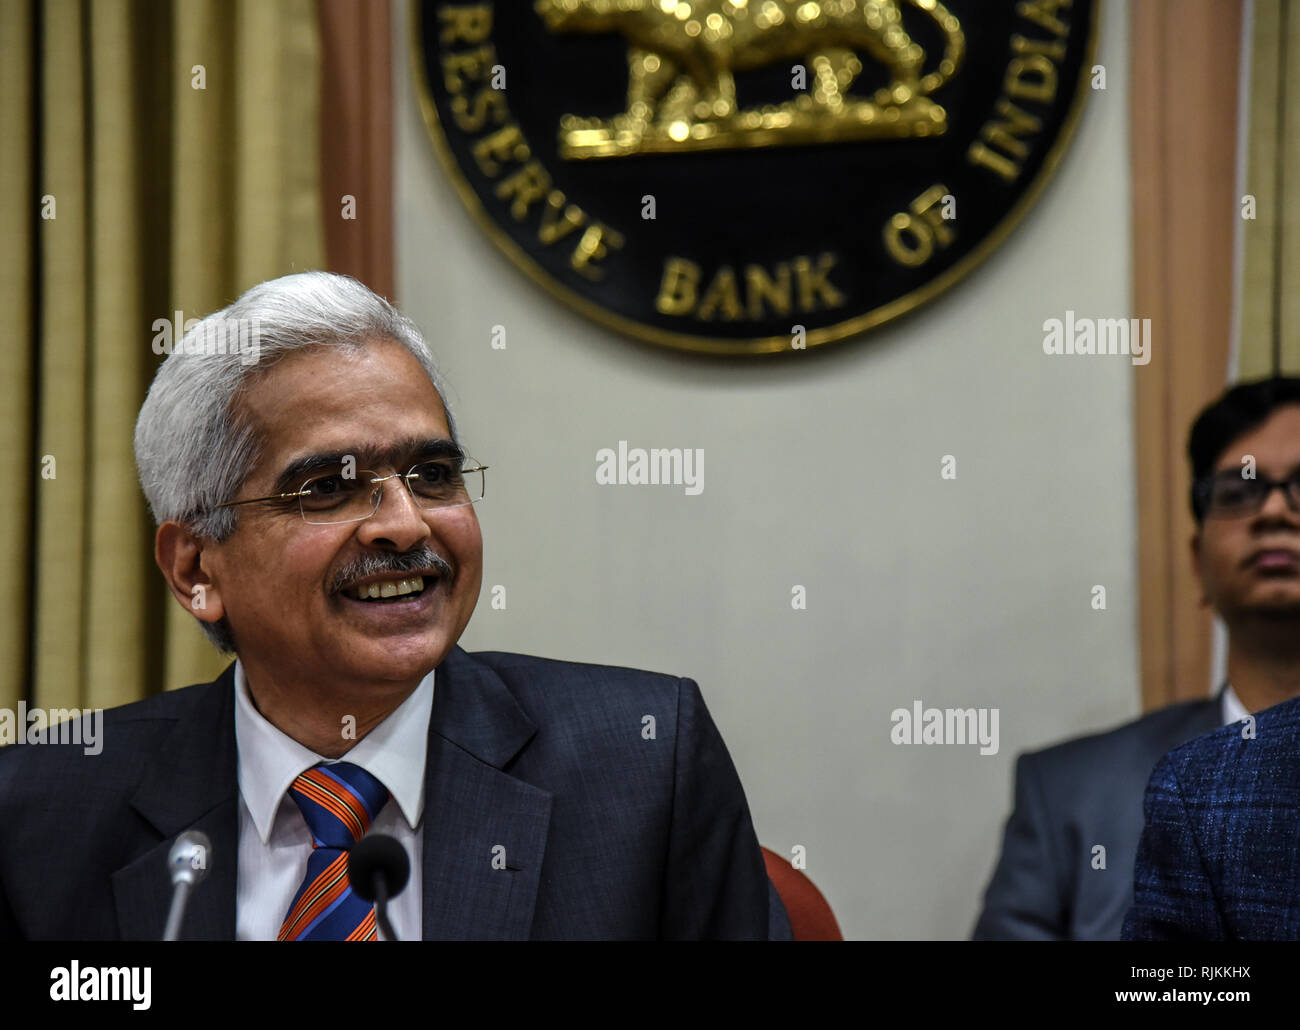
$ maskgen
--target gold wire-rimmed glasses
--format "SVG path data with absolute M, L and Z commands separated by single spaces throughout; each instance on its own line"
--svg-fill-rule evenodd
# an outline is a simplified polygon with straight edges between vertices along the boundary
M 356 470 L 340 464 L 315 472 L 297 491 L 222 503 L 213 507 L 218 508 L 263 502 L 297 500 L 299 511 L 304 521 L 313 525 L 337 524 L 365 520 L 377 512 L 382 498 L 384 482 L 394 478 L 402 479 L 417 506 L 425 510 L 460 507 L 476 503 L 485 496 L 485 467 L 468 459 L 445 457 L 419 461 L 407 472 L 380 476 L 372 470 Z

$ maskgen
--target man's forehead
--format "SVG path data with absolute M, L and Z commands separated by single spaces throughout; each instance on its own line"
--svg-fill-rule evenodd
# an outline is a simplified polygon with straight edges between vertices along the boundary
M 312 347 L 290 355 L 252 386 L 245 397 L 245 412 L 261 440 L 258 474 L 272 476 L 305 463 L 320 465 L 327 457 L 352 458 L 362 467 L 399 463 L 417 452 L 432 452 L 430 456 L 449 454 L 455 450 L 442 400 L 425 371 L 409 352 L 391 340 L 376 340 L 363 350 L 334 350 Z
M 408 458 L 460 456 L 459 447 L 445 434 L 427 435 L 411 435 L 388 441 L 358 440 L 327 443 L 323 441 L 297 451 L 289 456 L 288 461 L 296 461 L 315 457 L 352 458 L 362 467 L 398 463 Z
M 282 437 L 292 438 L 298 429 L 314 435 L 318 427 L 344 419 L 423 432 L 432 425 L 446 429 L 446 417 L 442 400 L 428 373 L 410 352 L 393 340 L 375 339 L 359 347 L 310 345 L 283 356 L 251 379 L 242 392 L 241 403 L 253 420 Z

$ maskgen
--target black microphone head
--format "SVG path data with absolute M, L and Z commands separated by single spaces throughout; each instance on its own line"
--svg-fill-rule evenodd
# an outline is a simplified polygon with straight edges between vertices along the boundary
M 211 860 L 212 851 L 210 839 L 201 831 L 190 830 L 178 835 L 168 854 L 168 866 L 172 884 L 187 882 L 195 886 L 206 877 Z
M 348 876 L 353 892 L 365 901 L 374 902 L 376 898 L 376 877 L 381 877 L 386 886 L 386 895 L 390 899 L 398 895 L 404 888 L 409 878 L 410 866 L 408 855 L 400 843 L 391 836 L 373 833 L 366 836 L 350 849 L 348 861 Z

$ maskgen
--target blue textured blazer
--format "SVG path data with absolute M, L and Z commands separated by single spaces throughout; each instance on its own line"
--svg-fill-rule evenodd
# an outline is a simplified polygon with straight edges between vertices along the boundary
M 976 940 L 1117 940 L 1133 897 L 1132 874 L 1143 823 L 1143 792 L 1155 764 L 1171 748 L 1222 725 L 1222 691 L 1213 699 L 1180 703 L 1151 713 L 1112 730 L 1074 739 L 1016 759 L 1014 809 L 1006 824 L 1003 847 L 972 936 Z M 1093 868 L 1093 846 L 1106 847 L 1106 868 Z
M 646 672 L 499 653 L 467 654 L 457 646 L 439 667 L 429 731 L 423 821 L 423 938 L 428 939 L 616 939 L 693 938 L 790 939 L 788 918 L 768 878 L 736 769 L 693 681 Z M 239 802 L 232 665 L 216 680 L 104 712 L 101 755 L 85 756 L 80 746 L 15 744 L 0 751 L 0 939 L 159 939 L 171 896 L 165 858 L 173 839 L 187 829 L 203 830 L 214 844 L 210 873 L 191 898 L 182 936 L 191 939 L 235 939 Z M 492 869 L 491 848 L 504 844 L 508 868 Z M 655 716 L 656 739 L 641 736 L 645 715 Z
M 1137 856 L 1134 905 L 1124 924 L 1124 938 L 1142 940 L 1300 939 L 1300 699 L 1293 699 L 1255 714 L 1254 737 L 1248 737 L 1244 719 L 1171 751 L 1154 769 L 1144 798 L 1146 822 Z

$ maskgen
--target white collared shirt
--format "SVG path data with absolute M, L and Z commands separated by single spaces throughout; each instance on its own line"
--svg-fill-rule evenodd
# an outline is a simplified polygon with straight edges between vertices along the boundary
M 1250 714 L 1238 697 L 1230 684 L 1227 684 L 1222 701 L 1222 718 L 1225 726 L 1248 718 Z
M 291 739 L 258 712 L 249 695 L 242 663 L 235 663 L 235 722 L 240 800 L 236 914 L 237 940 L 276 940 L 292 899 L 302 884 L 312 847 L 311 833 L 296 803 L 286 793 L 296 776 L 326 759 Z M 428 674 L 406 700 L 340 759 L 360 766 L 383 783 L 392 796 L 373 823 L 372 830 L 392 836 L 407 850 L 411 871 L 406 888 L 389 903 L 389 916 L 400 941 L 422 939 L 422 819 L 428 730 L 432 708 L 436 670 Z

